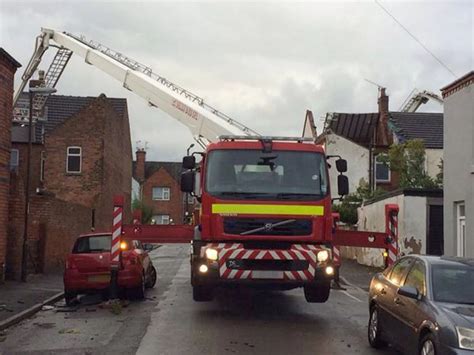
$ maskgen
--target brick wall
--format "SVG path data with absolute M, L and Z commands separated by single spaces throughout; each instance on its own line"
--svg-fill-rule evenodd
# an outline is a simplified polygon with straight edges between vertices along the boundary
M 45 181 L 44 186 L 47 191 L 55 194 L 58 199 L 82 205 L 95 210 L 95 226 L 97 230 L 110 230 L 112 222 L 113 195 L 120 194 L 125 195 L 125 222 L 130 219 L 130 207 L 132 162 L 130 136 L 128 117 L 122 118 L 113 108 L 105 96 L 101 95 L 86 107 L 45 136 L 46 161 L 45 166 Z M 82 170 L 80 174 L 66 174 L 67 146 L 78 146 L 82 148 Z
M 14 75 L 19 64 L 15 62 L 2 50 L 0 57 L 0 283 L 4 282 L 5 273 L 7 244 L 8 212 L 9 188 L 10 181 L 9 174 L 11 127 L 12 109 L 13 91 Z
M 159 170 L 147 178 L 143 185 L 143 200 L 146 205 L 152 207 L 154 215 L 161 214 L 168 214 L 173 220 L 173 224 L 182 224 L 183 220 L 184 207 L 183 198 L 183 194 L 180 189 L 180 184 L 169 174 L 165 168 L 160 168 Z M 160 201 L 152 199 L 152 191 L 153 187 L 170 187 L 170 201 Z M 189 211 L 192 211 L 191 206 Z

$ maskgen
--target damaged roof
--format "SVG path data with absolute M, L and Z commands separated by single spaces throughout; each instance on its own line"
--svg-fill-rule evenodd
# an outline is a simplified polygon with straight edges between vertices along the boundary
M 370 145 L 372 135 L 378 123 L 379 117 L 379 113 L 328 113 L 326 117 L 325 126 L 325 130 L 330 129 L 333 133 L 346 138 L 361 145 L 366 146 Z
M 389 123 L 392 130 L 401 142 L 413 139 L 423 139 L 426 148 L 433 149 L 443 149 L 443 113 L 421 112 L 416 112 L 412 113 L 408 112 L 389 112 L 390 118 Z

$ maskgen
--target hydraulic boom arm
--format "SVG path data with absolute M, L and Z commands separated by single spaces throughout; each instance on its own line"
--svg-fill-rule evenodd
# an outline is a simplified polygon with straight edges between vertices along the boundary
M 203 99 L 169 81 L 163 77 L 153 73 L 152 69 L 96 42 L 88 41 L 83 37 L 78 37 L 68 33 L 43 28 L 41 35 L 37 38 L 35 51 L 22 77 L 22 83 L 15 95 L 14 104 L 41 61 L 42 56 L 49 46 L 59 47 L 61 49 L 66 49 L 84 58 L 85 62 L 98 68 L 121 82 L 124 87 L 146 100 L 152 106 L 159 108 L 188 127 L 195 139 L 202 144 L 216 141 L 220 135 L 260 135 L 254 131 L 206 104 Z

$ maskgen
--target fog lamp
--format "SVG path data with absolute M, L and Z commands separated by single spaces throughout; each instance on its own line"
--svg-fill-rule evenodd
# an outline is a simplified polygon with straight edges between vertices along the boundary
M 207 248 L 205 252 L 207 259 L 214 261 L 216 261 L 218 258 L 218 254 L 217 250 L 211 248 Z
M 325 269 L 326 274 L 329 275 L 333 275 L 334 273 L 334 268 L 331 266 L 327 266 Z
M 127 250 L 128 246 L 128 245 L 125 241 L 121 241 L 123 242 L 120 242 L 120 249 L 123 250 Z
M 388 257 L 388 252 L 386 251 L 383 252 L 383 257 L 386 258 Z
M 201 266 L 200 264 L 199 271 L 199 272 L 204 273 L 206 273 L 208 270 L 208 266 L 204 264 L 202 264 Z
M 324 262 L 328 260 L 329 256 L 329 252 L 326 250 L 322 250 L 317 253 L 317 260 L 320 262 Z

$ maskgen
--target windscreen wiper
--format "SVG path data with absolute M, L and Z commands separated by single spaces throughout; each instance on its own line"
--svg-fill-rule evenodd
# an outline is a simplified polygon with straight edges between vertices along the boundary
M 290 219 L 286 220 L 274 223 L 266 223 L 261 227 L 250 230 L 240 233 L 240 235 L 247 235 L 255 233 L 262 231 L 269 231 L 273 230 L 273 228 L 284 225 L 292 223 L 296 221 L 295 219 Z
M 322 195 L 318 194 L 302 193 L 278 193 L 276 196 L 277 199 L 290 199 L 296 197 L 319 197 Z

